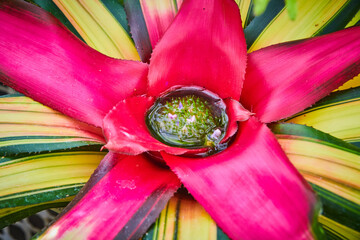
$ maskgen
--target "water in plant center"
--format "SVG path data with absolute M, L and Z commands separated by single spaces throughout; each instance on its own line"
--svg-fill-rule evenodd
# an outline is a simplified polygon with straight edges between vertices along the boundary
M 198 148 L 209 147 L 214 148 L 219 144 L 225 135 L 228 122 L 228 118 L 226 112 L 226 106 L 222 99 L 215 94 L 202 88 L 196 87 L 183 87 L 167 93 L 159 97 L 152 107 L 147 111 L 146 121 L 148 128 L 154 137 L 167 145 L 186 148 Z

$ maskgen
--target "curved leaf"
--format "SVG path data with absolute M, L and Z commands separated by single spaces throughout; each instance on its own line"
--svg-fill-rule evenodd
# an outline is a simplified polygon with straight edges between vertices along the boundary
M 360 40 L 358 36 L 360 35 L 360 26 L 357 26 L 314 38 L 273 45 L 248 54 L 248 61 L 241 102 L 245 107 L 255 113 L 262 122 L 271 122 L 286 118 L 303 110 L 328 95 L 337 88 L 360 73 Z
M 0 142 L 0 147 L 7 146 L 16 145 L 16 141 L 22 141 L 21 144 L 26 144 L 26 139 L 32 139 L 28 141 L 30 144 L 34 141 L 41 141 L 43 138 L 47 143 L 56 142 L 79 143 L 72 145 L 70 143 L 69 147 L 79 147 L 85 145 L 102 145 L 105 141 L 102 135 L 101 129 L 70 118 L 27 97 L 18 94 L 16 95 L 5 95 L 0 97 L 0 138 L 5 140 Z M 69 148 L 67 147 L 57 147 L 60 149 Z M 12 141 L 11 144 L 6 141 Z M 56 150 L 51 148 L 48 150 Z
M 64 206 L 70 201 L 69 197 L 76 195 L 87 180 L 105 154 L 99 151 L 104 141 L 99 129 L 72 119 L 61 114 L 27 97 L 20 95 L 5 95 L 0 98 L 0 151 L 1 155 L 0 164 L 0 223 L 4 226 L 46 208 Z
M 360 149 L 351 144 L 345 142 L 330 135 L 306 126 L 295 124 L 284 124 L 275 124 L 271 126 L 280 143 L 290 160 L 305 178 L 311 184 L 322 200 L 324 210 L 322 214 L 336 224 L 345 226 L 344 228 L 332 229 L 332 224 L 328 221 L 323 221 L 325 228 L 334 232 L 341 231 L 337 233 L 343 236 L 342 229 L 350 228 L 352 232 L 356 232 L 360 227 L 360 210 L 359 206 L 360 202 Z
M 127 18 L 123 4 L 120 0 L 100 0 L 107 9 L 109 11 L 110 11 L 113 16 L 121 25 L 130 37 L 130 31 Z
M 0 229 L 4 228 L 4 227 L 34 214 L 43 210 L 53 208 L 60 208 L 64 207 L 70 202 L 73 197 L 69 197 L 67 198 L 61 199 L 50 202 L 43 203 L 26 206 L 15 207 L 13 208 L 0 209 Z
M 222 232 L 201 205 L 194 200 L 191 195 L 187 194 L 185 188 L 183 192 L 178 192 L 175 196 L 171 198 L 155 223 L 143 237 L 142 240 L 176 239 L 181 240 L 196 239 L 200 240 L 217 239 L 229 239 L 224 233 L 225 238 L 218 237 Z
M 357 76 L 352 79 L 348 81 L 337 89 L 333 91 L 335 91 L 344 90 L 357 87 L 360 87 L 360 75 Z
M 294 21 L 290 19 L 285 9 L 284 1 L 280 0 L 272 0 L 263 15 L 255 17 L 245 30 L 245 34 L 247 41 L 249 52 L 277 43 L 305 38 L 319 35 L 336 31 L 344 28 L 360 9 L 360 1 L 356 0 L 350 0 L 332 1 L 324 0 L 314 1 L 298 0 L 297 3 L 298 9 L 296 18 Z
M 181 0 L 125 0 L 125 8 L 129 21 L 131 32 L 135 42 L 135 44 L 143 62 L 148 62 L 150 58 L 152 50 L 156 45 L 172 22 L 180 7 L 182 2 Z
M 32 0 L 28 2 L 31 2 L 39 6 L 52 14 L 58 19 L 72 32 L 80 39 L 83 41 L 84 41 L 82 38 L 70 22 L 61 11 L 53 2 L 54 1 L 33 0 Z
M 161 153 L 165 161 L 177 175 L 185 186 L 194 197 L 207 211 L 230 238 L 237 239 L 260 239 L 264 238 L 277 239 L 295 238 L 300 235 L 309 238 L 318 234 L 316 223 L 318 211 L 317 199 L 311 189 L 289 161 L 274 136 L 266 126 L 252 116 L 247 122 L 241 123 L 236 137 L 228 149 L 220 153 L 199 159 L 188 158 Z
M 360 87 L 335 92 L 320 101 L 313 106 L 293 116 L 286 121 L 288 122 L 308 125 L 348 142 L 360 146 Z
M 125 11 L 127 15 L 130 27 L 130 30 L 135 43 L 136 48 L 139 54 L 142 61 L 145 62 L 149 62 L 151 56 L 152 50 L 151 43 L 144 16 L 142 12 L 141 5 L 139 0 L 125 0 L 124 3 Z
M 103 160 L 82 191 L 64 211 L 63 213 L 51 227 L 44 232 L 40 239 L 74 238 L 87 239 L 94 235 L 98 239 L 136 239 L 142 236 L 155 220 L 172 195 L 180 187 L 180 182 L 172 172 L 165 168 L 158 166 L 142 155 L 132 156 L 124 156 L 110 152 Z
M 253 12 L 252 14 L 253 8 L 253 0 L 235 0 L 239 7 L 242 21 L 242 25 L 244 29 L 250 22 L 253 16 Z
M 126 97 L 131 95 L 144 93 L 146 88 L 146 77 L 148 69 L 148 65 L 135 61 L 128 61 L 111 58 L 102 54 L 83 43 L 64 27 L 58 20 L 43 9 L 19 0 L 1 2 L 0 15 L 2 23 L 0 27 L 0 50 L 2 62 L 0 62 L 1 82 L 39 101 L 72 117 L 97 126 L 102 126 L 102 120 L 106 113 L 119 101 Z
M 133 60 L 140 60 L 139 56 L 131 39 L 122 26 L 106 7 L 102 3 L 101 1 L 96 1 L 92 0 L 86 1 L 58 0 L 53 1 L 69 20 L 88 45 L 105 54 L 112 57 Z

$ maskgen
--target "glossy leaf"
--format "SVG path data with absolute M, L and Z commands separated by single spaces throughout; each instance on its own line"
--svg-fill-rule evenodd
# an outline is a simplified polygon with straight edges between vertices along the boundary
M 172 198 L 171 198 L 155 223 L 143 237 L 142 240 L 176 239 L 181 240 L 196 239 L 201 240 L 222 239 L 217 236 L 219 230 L 216 224 L 200 204 L 195 201 L 190 195 L 186 194 L 186 190 L 178 193 Z
M 288 122 L 307 125 L 332 135 L 343 140 L 360 146 L 360 87 L 356 87 L 348 90 L 338 91 L 323 99 L 310 108 L 307 109 L 293 116 L 286 121 Z
M 31 199 L 33 195 L 56 191 L 57 188 L 61 189 L 74 187 L 79 187 L 79 183 L 85 183 L 91 174 L 105 154 L 97 152 L 82 152 L 84 151 L 72 152 L 64 152 L 45 154 L 38 154 L 38 155 L 12 159 L 1 162 L 1 182 L 0 186 L 1 202 L 1 207 L 14 207 L 18 205 L 25 205 L 35 203 L 27 199 Z M 18 200 L 21 195 L 25 200 Z M 33 201 L 38 201 L 35 197 Z M 9 201 L 13 198 L 14 202 Z
M 43 203 L 36 204 L 11 208 L 8 208 L 0 209 L 0 229 L 1 229 L 11 224 L 21 220 L 39 212 L 46 209 L 55 208 L 62 208 L 66 206 L 73 198 L 74 197 L 69 197 L 67 198 L 63 198 L 61 199 Z
M 142 155 L 134 156 L 122 156 L 118 154 L 109 153 L 103 160 L 82 191 L 67 208 L 56 222 L 42 235 L 40 239 L 77 238 L 87 239 L 94 235 L 98 239 L 111 239 L 115 238 L 124 239 L 136 239 L 142 236 L 158 216 L 161 211 L 175 191 L 179 188 L 180 182 L 172 172 L 165 168 L 158 166 Z
M 136 155 L 148 151 L 165 151 L 174 154 L 183 154 L 191 150 L 188 149 L 170 146 L 161 142 L 152 136 L 148 129 L 144 115 L 148 109 L 152 106 L 155 100 L 151 97 L 141 96 L 136 96 L 138 97 L 129 98 L 118 103 L 107 115 L 104 119 L 104 124 L 103 128 L 104 134 L 107 140 L 105 147 L 111 151 L 129 155 Z
M 3 226 L 19 220 L 45 208 L 65 206 L 70 200 L 68 198 L 77 194 L 105 154 L 99 151 L 104 141 L 99 129 L 67 117 L 27 97 L 19 95 L 7 95 L 0 98 L 0 190 L 0 221 Z
M 170 88 L 178 85 L 197 86 L 203 87 L 210 91 L 214 92 L 222 98 L 232 97 L 233 99 L 239 100 L 244 78 L 246 65 L 246 48 L 239 10 L 236 4 L 230 0 L 216 0 L 211 4 L 204 0 L 184 1 L 177 16 L 160 41 L 155 48 L 151 58 L 148 77 L 148 95 L 153 96 L 158 96 L 162 93 Z
M 164 160 L 177 175 L 186 188 L 205 209 L 230 238 L 237 239 L 259 239 L 264 238 L 277 239 L 294 238 L 300 236 L 304 238 L 310 238 L 319 232 L 315 226 L 317 213 L 316 198 L 309 187 L 288 160 L 269 129 L 252 117 L 247 121 L 241 124 L 237 135 L 232 144 L 224 151 L 208 157 L 196 159 L 170 155 L 162 153 Z M 259 219 L 261 219 L 261 227 L 259 227 Z
M 210 239 L 227 240 L 229 239 L 215 223 L 205 211 L 201 205 L 194 200 L 191 196 L 187 194 L 185 188 L 184 190 L 176 194 L 168 203 L 155 223 L 142 238 L 142 240 L 179 239 L 177 240 L 198 239 Z M 345 199 L 316 185 L 312 184 L 315 190 L 319 195 L 322 201 L 323 211 L 319 217 L 319 221 L 326 233 L 328 239 L 357 239 L 360 235 L 358 231 L 354 230 L 357 226 L 359 215 L 359 205 Z M 337 220 L 346 221 L 346 225 L 340 224 Z M 353 228 L 346 226 L 350 224 Z
M 271 0 L 266 10 L 262 15 L 255 17 L 245 30 L 245 34 L 247 41 L 248 48 L 250 52 L 270 45 L 282 42 L 306 38 L 336 31 L 344 28 L 360 9 L 360 2 L 357 0 L 349 0 L 333 1 L 323 0 L 315 1 L 297 0 L 297 15 L 295 20 L 291 20 L 289 17 L 284 4 L 284 1 L 280 0 Z
M 271 128 L 275 133 L 282 147 L 293 164 L 318 193 L 323 203 L 323 215 L 338 224 L 343 225 L 355 231 L 359 229 L 360 215 L 359 201 L 360 197 L 360 149 L 351 144 L 345 142 L 330 135 L 306 126 L 294 124 L 274 124 Z M 326 221 L 322 223 L 328 230 L 335 231 Z M 343 233 L 339 232 L 340 236 Z
M 123 60 L 111 58 L 96 51 L 79 40 L 70 32 L 55 18 L 43 9 L 22 1 L 16 0 L 3 2 L 0 9 L 0 19 L 2 23 L 0 27 L 0 49 L 1 57 L 0 68 L 1 76 L 0 81 L 18 91 L 69 116 L 96 126 L 102 126 L 102 120 L 106 113 L 119 101 L 129 96 L 144 93 L 146 88 L 147 65 L 140 62 Z
M 301 172 L 311 184 L 314 189 L 322 201 L 322 215 L 319 216 L 319 222 L 323 227 L 329 239 L 357 239 L 360 233 L 358 232 L 360 219 L 359 196 L 359 192 L 358 188 L 347 187 L 341 184 L 335 183 L 326 176 L 329 168 L 333 168 L 334 161 L 336 161 L 335 172 L 344 165 L 359 170 L 359 149 L 340 140 L 305 126 L 290 124 L 279 124 L 277 125 L 272 125 L 272 129 L 276 132 L 281 144 L 294 161 L 304 161 L 308 166 L 305 171 Z M 195 219 L 199 222 L 180 231 L 176 231 L 182 220 L 187 221 L 187 217 L 181 214 L 181 206 L 184 204 L 194 204 L 196 203 L 185 202 L 180 198 L 172 198 L 155 224 L 142 239 L 163 239 L 164 237 L 181 239 L 181 231 L 186 233 L 189 240 L 195 238 L 196 234 L 199 229 L 197 224 L 203 224 L 208 221 L 204 215 Z M 211 239 L 216 239 L 216 234 L 210 235 L 205 226 L 203 234 Z M 222 239 L 221 230 L 217 230 L 217 239 Z M 350 174 L 344 173 L 339 177 L 348 179 Z M 198 213 L 193 205 L 192 218 Z M 305 169 L 303 165 L 298 165 L 301 171 Z M 357 180 L 353 181 L 349 179 L 350 182 L 360 182 Z M 356 178 L 359 174 L 354 175 L 351 176 Z M 294 154 L 298 154 L 295 160 Z M 197 208 L 202 209 L 199 204 Z M 322 163 L 318 162 L 324 159 Z M 312 161 L 308 161 L 309 157 Z M 185 200 L 189 201 L 189 197 Z
M 303 110 L 329 94 L 337 88 L 360 73 L 360 40 L 358 37 L 360 33 L 360 26 L 357 26 L 314 38 L 279 44 L 270 46 L 256 51 L 249 54 L 243 91 L 240 102 L 248 109 L 255 113 L 262 122 L 270 122 L 279 120 L 290 116 L 298 112 Z
M 58 149 L 62 149 L 74 147 L 78 147 L 88 145 L 95 145 L 99 146 L 105 142 L 100 129 L 76 120 L 62 114 L 27 97 L 19 94 L 14 95 L 7 95 L 0 97 L 0 138 L 4 140 L 0 144 L 1 147 L 8 147 L 20 144 L 27 144 L 26 139 L 29 139 L 28 143 L 43 142 L 48 143 L 49 150 L 56 150 L 51 147 L 51 141 L 57 144 Z M 69 145 L 68 147 L 64 146 L 60 147 L 61 141 Z M 20 146 L 16 146 L 17 152 Z
M 97 152 L 70 151 L 68 152 L 62 152 L 46 154 L 38 154 L 33 156 L 14 158 L 0 163 L 0 176 L 1 181 L 0 188 L 0 208 L 4 209 L 30 205 L 48 202 L 76 195 L 80 189 L 86 182 L 105 154 Z M 34 151 L 36 149 L 34 144 Z
M 321 222 L 327 222 L 327 225 L 325 226 L 331 226 L 331 228 L 335 229 L 339 228 L 343 229 L 347 229 L 347 234 L 342 235 L 345 236 L 346 236 L 350 238 L 352 236 L 356 238 L 359 235 L 356 235 L 356 230 L 355 232 L 349 228 L 348 228 L 345 226 L 336 222 L 334 223 L 336 224 L 333 223 L 331 219 L 322 217 L 321 216 L 320 220 L 322 219 L 326 219 Z M 331 224 L 329 223 L 330 221 L 331 223 Z M 344 191 L 346 192 L 345 189 Z M 318 178 L 317 180 L 319 180 Z M 322 180 L 321 178 L 320 180 Z M 1 223 L 1 219 L 0 221 Z
M 86 1 L 58 0 L 53 1 L 69 20 L 88 45 L 105 54 L 112 57 L 131 60 L 140 60 L 139 56 L 131 39 L 127 33 L 121 25 L 106 7 L 102 3 L 101 1 L 96 1 L 92 0 Z
M 142 61 L 147 62 L 149 61 L 152 50 L 161 38 L 168 27 L 172 22 L 174 18 L 181 6 L 182 0 L 175 1 L 173 0 L 155 0 L 157 1 L 133 0 L 129 1 L 125 0 L 125 7 L 131 29 L 132 36 L 134 39 L 137 49 L 140 54 Z M 237 0 L 236 2 L 238 5 L 241 12 L 242 24 L 244 28 L 250 21 L 251 18 L 252 0 Z

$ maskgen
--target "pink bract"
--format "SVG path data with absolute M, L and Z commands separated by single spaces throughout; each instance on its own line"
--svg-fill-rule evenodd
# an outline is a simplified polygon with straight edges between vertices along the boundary
M 105 146 L 110 150 L 84 189 L 69 206 L 64 214 L 43 234 L 44 238 L 74 236 L 91 239 L 97 236 L 104 239 L 117 237 L 122 239 L 139 238 L 155 220 L 167 201 L 182 183 L 228 235 L 231 239 L 312 239 L 312 219 L 316 211 L 316 199 L 312 190 L 288 160 L 273 134 L 265 124 L 291 115 L 311 105 L 360 72 L 360 27 L 351 28 L 321 37 L 272 46 L 247 55 L 245 41 L 238 6 L 232 0 L 185 0 L 177 16 L 156 46 L 149 64 L 109 58 L 83 44 L 50 15 L 37 7 L 18 1 L 3 1 L 0 10 L 0 63 L 1 81 L 32 98 L 76 119 L 102 128 L 107 141 Z M 145 125 L 145 112 L 161 93 L 177 85 L 202 87 L 217 94 L 225 101 L 229 118 L 229 126 L 226 138 L 234 136 L 234 141 L 226 150 L 210 157 L 196 159 L 176 156 L 190 151 L 186 149 L 167 146 L 152 137 Z M 170 168 L 159 167 L 155 161 L 149 160 L 146 151 L 155 151 L 155 155 L 161 155 Z

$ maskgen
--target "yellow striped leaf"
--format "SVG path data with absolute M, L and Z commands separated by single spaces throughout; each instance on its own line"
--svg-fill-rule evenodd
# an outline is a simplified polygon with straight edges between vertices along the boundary
M 353 26 L 355 26 L 358 22 L 359 24 L 360 18 L 360 10 L 358 10 L 358 11 L 354 17 L 352 19 L 345 27 L 347 28 Z
M 73 141 L 89 141 L 95 144 L 103 144 L 104 142 L 101 129 L 89 125 L 73 119 L 64 115 L 29 98 L 21 95 L 7 95 L 0 98 L 0 139 L 11 137 L 20 137 L 16 140 L 21 140 L 20 136 L 24 136 L 25 139 L 31 136 L 43 136 L 51 142 L 50 136 L 57 137 L 52 140 L 58 142 L 62 139 L 68 142 Z M 0 146 L 8 143 L 4 141 L 0 141 Z M 73 138 L 69 138 L 70 135 Z
M 66 206 L 73 198 L 74 197 L 69 197 L 65 198 L 49 202 L 24 206 L 17 207 L 11 208 L 0 209 L 0 229 L 10 224 L 25 218 L 36 213 L 41 211 L 45 209 L 54 208 L 61 208 Z
M 357 76 L 352 79 L 348 81 L 337 89 L 334 91 L 344 90 L 357 87 L 360 87 L 360 75 Z
M 251 12 L 252 6 L 252 0 L 236 0 L 234 1 L 238 4 L 240 11 L 242 23 L 243 28 L 245 28 L 248 24 L 250 21 Z
M 291 161 L 298 170 L 311 185 L 318 194 L 322 202 L 323 208 L 322 215 L 339 225 L 343 225 L 355 232 L 360 226 L 360 148 L 312 128 L 303 125 L 282 123 L 270 126 L 278 139 L 280 144 Z M 341 235 L 344 228 L 332 229 L 332 223 L 326 221 L 321 223 L 327 228 Z
M 101 1 L 91 0 L 84 1 L 62 0 L 54 0 L 54 2 L 68 19 L 87 44 L 97 50 L 109 56 L 117 58 L 132 60 L 141 60 L 130 37 L 121 25 L 106 7 L 102 3 Z
M 328 218 L 323 216 L 320 216 L 319 219 L 320 224 L 322 224 L 325 229 L 326 231 L 327 229 L 328 236 L 330 236 L 334 238 L 336 237 L 342 239 L 346 239 L 353 240 L 360 239 L 360 233 L 339 223 Z
M 0 207 L 0 226 L 4 226 L 46 208 L 66 206 L 72 196 L 76 195 L 88 179 L 106 153 L 99 151 L 104 141 L 101 135 L 101 129 L 79 122 L 63 115 L 41 104 L 21 95 L 8 95 L 0 97 Z
M 191 239 L 206 240 L 217 239 L 217 233 L 218 229 L 216 224 L 200 204 L 195 201 L 190 195 L 180 194 L 170 200 L 165 208 L 162 212 L 154 225 L 142 239 L 144 240 L 157 239 L 173 239 L 184 240 Z
M 247 38 L 249 52 L 271 45 L 282 42 L 306 38 L 339 30 L 347 25 L 359 10 L 360 6 L 360 2 L 356 0 L 343 0 L 335 1 L 321 0 L 317 1 L 297 0 L 297 16 L 295 20 L 290 20 L 283 1 L 271 1 L 264 14 L 255 18 L 245 31 Z
M 288 122 L 308 125 L 348 142 L 359 145 L 360 141 L 360 87 L 356 87 L 356 88 L 335 92 L 329 96 L 323 99 L 312 107 L 305 110 L 293 116 L 286 121 Z

